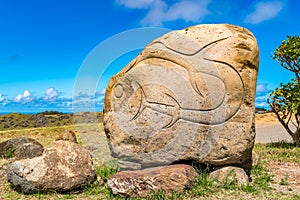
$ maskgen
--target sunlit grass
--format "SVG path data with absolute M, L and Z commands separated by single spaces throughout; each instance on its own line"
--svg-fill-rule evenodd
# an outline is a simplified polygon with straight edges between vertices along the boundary
M 196 179 L 193 187 L 181 194 L 174 193 L 168 196 L 162 191 L 155 193 L 150 193 L 147 198 L 135 198 L 138 199 L 147 199 L 151 200 L 160 199 L 228 199 L 260 199 L 300 199 L 299 195 L 291 193 L 284 193 L 278 192 L 270 187 L 270 183 L 272 183 L 273 175 L 267 170 L 268 162 L 273 161 L 289 162 L 300 163 L 300 149 L 294 145 L 282 142 L 283 143 L 261 144 L 255 144 L 254 150 L 258 156 L 258 163 L 252 167 L 252 181 L 247 185 L 238 185 L 233 182 L 216 182 L 209 179 L 208 175 L 205 171 L 200 173 Z M 84 188 L 79 193 L 63 194 L 55 193 L 27 195 L 17 192 L 11 188 L 10 184 L 5 181 L 5 177 L 0 177 L 0 199 L 74 199 L 125 199 L 125 197 L 117 196 L 113 195 L 107 185 L 107 180 L 117 171 L 113 164 L 104 166 L 95 161 L 95 167 L 97 174 L 97 180 Z M 73 130 L 80 133 L 89 135 L 91 131 L 95 132 L 103 128 L 100 124 L 83 124 L 78 126 L 68 126 L 26 129 L 5 131 L 0 131 L 0 142 L 10 138 L 25 136 L 33 138 L 37 140 L 45 146 L 49 145 L 57 138 L 59 134 L 66 130 Z M 0 166 L 9 162 L 9 159 L 0 159 Z M 284 178 L 281 182 L 282 186 L 288 184 Z M 105 143 L 105 138 L 103 137 L 103 143 Z M 80 145 L 85 142 L 80 141 Z

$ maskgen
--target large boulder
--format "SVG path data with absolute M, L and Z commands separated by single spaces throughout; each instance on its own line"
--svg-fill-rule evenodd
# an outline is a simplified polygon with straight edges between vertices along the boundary
M 15 160 L 30 158 L 36 157 L 42 155 L 42 154 L 44 150 L 43 146 L 37 141 L 35 139 L 26 137 L 20 137 L 16 138 L 13 138 L 0 143 L 0 158 L 7 158 L 14 157 Z
M 145 168 L 155 166 L 167 165 L 171 163 L 189 160 L 193 160 L 202 163 L 216 165 L 233 165 L 249 166 L 255 135 L 254 112 L 255 107 L 254 102 L 259 58 L 259 54 L 256 40 L 252 33 L 243 27 L 225 24 L 217 25 L 200 25 L 187 28 L 183 30 L 173 31 L 153 41 L 130 63 L 121 71 L 111 79 L 106 90 L 104 109 L 104 127 L 113 156 L 126 161 L 136 168 Z
M 133 171 L 123 171 L 116 174 L 111 177 L 108 181 L 108 185 L 111 189 L 114 194 L 119 194 L 124 196 L 137 197 L 143 197 L 147 196 L 151 192 L 157 192 L 162 189 L 168 195 L 172 194 L 172 192 L 183 192 L 184 189 L 191 187 L 197 175 L 195 170 L 192 166 L 180 164 L 176 165 L 162 167 L 158 167 L 141 170 Z
M 42 156 L 37 157 L 30 159 L 26 159 L 13 162 L 7 165 L 7 180 L 18 189 L 25 193 L 31 193 L 53 191 L 62 192 L 75 190 L 93 181 L 96 177 L 95 171 L 93 167 L 93 162 L 90 153 L 78 144 L 67 141 L 60 140 L 56 141 L 47 148 Z

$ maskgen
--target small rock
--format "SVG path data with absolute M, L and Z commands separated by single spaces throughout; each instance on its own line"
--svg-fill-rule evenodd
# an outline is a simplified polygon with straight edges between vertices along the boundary
M 162 167 L 158 167 L 135 171 L 123 171 L 118 173 L 111 177 L 108 181 L 108 185 L 111 189 L 114 194 L 119 194 L 124 196 L 137 197 L 145 197 L 151 191 L 157 192 L 161 189 L 165 191 L 167 195 L 171 194 L 173 191 L 178 192 L 183 192 L 184 189 L 192 185 L 197 175 L 196 171 L 193 167 L 188 165 L 178 164 L 179 165 L 174 165 Z
M 228 166 L 230 167 L 224 167 L 210 173 L 209 176 L 210 179 L 217 180 L 223 182 L 225 181 L 226 182 L 230 184 L 231 183 L 236 181 L 236 183 L 240 185 L 244 185 L 249 183 L 249 179 L 244 169 L 238 167 L 234 167 Z
M 14 153 L 15 159 L 16 160 L 32 158 L 39 156 L 41 156 L 44 150 L 43 146 L 41 145 L 30 143 L 25 143 L 17 147 Z
M 17 151 L 17 155 L 15 159 L 32 158 L 38 156 L 40 156 L 43 151 L 43 146 L 37 141 L 31 138 L 25 137 L 21 137 L 17 138 L 13 138 L 8 140 L 1 143 L 0 144 L 0 158 L 5 158 L 14 157 Z M 27 146 L 22 146 L 27 143 Z M 21 152 L 24 150 L 26 152 Z M 26 157 L 26 155 L 28 156 L 30 157 Z
M 24 128 L 28 127 L 29 126 L 27 122 L 23 121 L 18 124 Z
M 55 140 L 63 140 L 72 142 L 77 143 L 78 143 L 77 140 L 75 132 L 71 130 L 68 130 L 59 135 L 57 139 Z
M 95 169 L 94 171 L 92 158 L 89 152 L 79 145 L 72 142 L 59 140 L 50 145 L 45 151 L 43 155 L 35 158 L 16 161 L 8 164 L 7 169 L 7 180 L 19 190 L 25 193 L 35 193 L 53 191 L 60 192 L 73 191 L 95 180 L 96 176 Z
M 47 120 L 45 116 L 43 114 L 39 114 L 38 116 L 37 114 L 37 118 L 35 123 L 35 127 L 41 127 L 47 124 Z

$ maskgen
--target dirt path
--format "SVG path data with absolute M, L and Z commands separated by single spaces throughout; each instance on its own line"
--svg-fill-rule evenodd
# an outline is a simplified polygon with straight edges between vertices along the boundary
M 256 127 L 256 142 L 265 143 L 276 142 L 281 141 L 283 140 L 288 142 L 292 142 L 292 139 L 286 131 L 281 124 L 277 123 L 273 123 L 275 124 L 257 124 Z
M 283 140 L 288 142 L 292 142 L 292 138 L 278 121 L 274 113 L 267 113 L 265 114 L 260 114 L 256 115 L 256 142 L 265 143 L 276 142 L 281 141 Z

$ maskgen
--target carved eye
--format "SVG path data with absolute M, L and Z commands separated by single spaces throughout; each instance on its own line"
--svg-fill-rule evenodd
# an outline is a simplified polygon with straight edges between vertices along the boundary
M 123 91 L 123 86 L 121 84 L 117 84 L 114 89 L 114 94 L 116 98 L 121 98 L 123 95 L 124 89 Z

